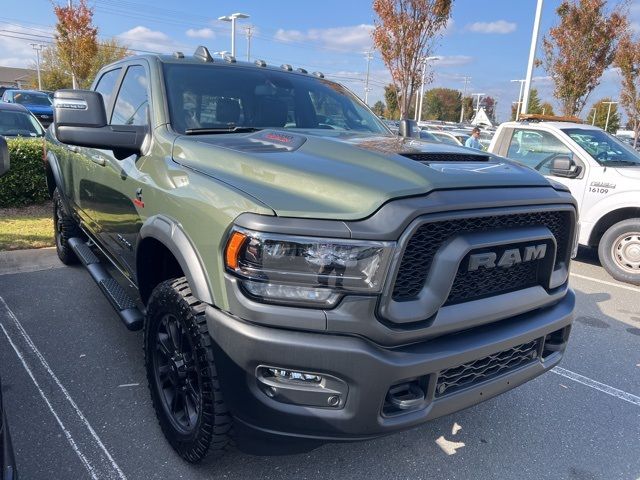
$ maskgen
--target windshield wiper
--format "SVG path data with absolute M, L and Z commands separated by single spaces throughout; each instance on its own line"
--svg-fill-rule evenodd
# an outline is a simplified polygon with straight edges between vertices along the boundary
M 231 126 L 230 127 L 216 128 L 190 128 L 185 130 L 186 135 L 213 134 L 238 133 L 244 133 L 253 132 L 261 130 L 261 128 L 253 127 Z

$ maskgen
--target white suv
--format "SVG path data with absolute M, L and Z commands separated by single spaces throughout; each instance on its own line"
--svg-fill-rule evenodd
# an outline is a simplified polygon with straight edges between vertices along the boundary
M 490 152 L 518 161 L 569 187 L 578 204 L 581 224 L 579 243 L 584 246 L 597 247 L 600 260 L 605 269 L 616 279 L 638 285 L 640 281 L 640 153 L 599 128 L 584 124 L 554 121 L 522 121 L 502 123 L 488 148 Z

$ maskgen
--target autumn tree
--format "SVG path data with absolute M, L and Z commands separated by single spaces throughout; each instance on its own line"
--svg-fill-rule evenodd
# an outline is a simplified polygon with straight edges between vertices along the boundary
M 496 108 L 497 102 L 492 96 L 486 96 L 481 98 L 480 104 L 480 108 L 484 109 L 487 116 L 492 122 L 495 122 Z
M 385 106 L 383 102 L 382 101 L 378 101 L 373 105 L 372 110 L 373 112 L 380 117 L 385 115 Z
M 70 4 L 66 6 L 54 5 L 54 12 L 57 18 L 55 40 L 56 49 L 62 64 L 72 76 L 74 83 L 85 84 L 91 73 L 94 58 L 98 50 L 97 29 L 92 23 L 93 11 L 87 4 L 87 0 L 80 0 L 76 5 Z
M 555 114 L 552 103 L 547 102 L 543 102 L 541 105 L 541 114 L 546 115 L 555 116 Z
M 462 100 L 462 104 L 464 107 L 464 115 L 463 122 L 467 122 L 471 120 L 473 117 L 475 112 L 474 111 L 475 105 L 474 107 L 474 102 L 472 97 L 464 97 Z M 458 119 L 456 120 L 459 120 L 459 116 Z
M 619 44 L 614 64 L 619 69 L 621 80 L 620 104 L 625 111 L 629 120 L 629 124 L 634 131 L 634 146 L 638 145 L 638 139 L 640 135 L 640 39 L 635 40 L 628 34 L 622 38 Z
M 608 125 L 606 129 L 609 133 L 614 133 L 620 128 L 620 118 L 617 105 L 612 103 L 609 111 L 609 102 L 611 102 L 611 98 L 604 98 L 594 103 L 586 119 L 587 123 L 597 126 L 603 129 Z M 609 120 L 607 125 L 607 116 L 609 116 Z
M 72 80 L 71 73 L 63 62 L 60 54 L 56 45 L 53 45 L 42 50 L 41 68 L 42 86 L 43 90 L 56 90 L 64 88 L 72 88 Z M 98 44 L 96 55 L 93 57 L 88 75 L 86 79 L 80 79 L 77 83 L 79 88 L 88 88 L 91 84 L 97 73 L 103 66 L 123 58 L 131 54 L 127 47 L 120 44 L 116 39 L 110 39 Z M 37 88 L 37 81 L 34 81 L 33 88 Z
M 399 102 L 398 98 L 399 92 L 398 88 L 394 84 L 390 84 L 384 87 L 384 95 L 386 106 L 387 118 L 392 119 L 399 119 Z
M 435 42 L 440 36 L 450 17 L 453 0 L 373 0 L 373 8 L 378 17 L 375 21 L 373 40 L 399 91 L 399 108 L 402 119 L 409 116 L 411 100 L 421 81 L 422 67 L 421 61 L 433 53 Z M 432 80 L 432 71 L 426 71 L 425 84 Z
M 434 88 L 425 92 L 423 104 L 423 115 L 426 119 L 431 120 L 458 121 L 459 119 L 462 102 L 462 96 L 460 91 L 447 88 Z
M 543 40 L 544 61 L 547 72 L 551 75 L 554 83 L 554 95 L 561 103 L 563 114 L 576 116 L 582 111 L 590 94 L 599 84 L 604 71 L 613 63 L 618 41 L 627 29 L 626 7 L 618 5 L 615 11 L 609 13 L 605 11 L 606 0 L 563 0 L 556 11 L 559 17 L 559 23 L 551 28 Z

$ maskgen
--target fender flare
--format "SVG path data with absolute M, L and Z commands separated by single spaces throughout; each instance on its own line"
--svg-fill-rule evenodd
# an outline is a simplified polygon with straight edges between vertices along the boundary
M 201 259 L 192 243 L 178 222 L 163 215 L 154 215 L 146 220 L 140 230 L 138 246 L 144 238 L 153 238 L 163 244 L 172 254 L 178 262 L 188 281 L 193 294 L 200 301 L 213 305 L 214 303 L 210 287 Z
M 67 214 L 71 214 L 72 210 L 67 193 L 65 190 L 65 185 L 62 179 L 58 158 L 48 149 L 45 159 L 45 175 L 50 196 L 52 196 L 56 187 L 59 190 L 62 202 Z

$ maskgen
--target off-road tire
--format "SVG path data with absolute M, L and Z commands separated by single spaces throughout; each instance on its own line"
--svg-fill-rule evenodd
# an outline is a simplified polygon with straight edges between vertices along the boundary
M 207 456 L 220 456 L 232 443 L 232 417 L 225 404 L 218 379 L 213 353 L 213 341 L 208 332 L 204 312 L 206 306 L 194 298 L 186 279 L 182 277 L 161 282 L 153 291 L 148 303 L 144 332 L 145 363 L 148 382 L 153 404 L 161 428 L 170 445 L 188 462 L 197 463 Z M 166 366 L 160 364 L 167 362 L 171 365 L 170 374 L 174 375 L 177 356 L 184 360 L 184 375 L 193 375 L 187 381 L 189 394 L 180 392 L 183 408 L 180 419 L 169 411 L 175 407 L 167 398 L 167 392 L 176 391 L 172 382 L 186 381 L 171 379 Z M 199 410 L 193 416 L 198 419 L 190 423 L 186 397 L 197 390 L 197 394 L 188 398 L 197 398 Z M 179 327 L 179 341 L 174 341 L 174 335 L 166 325 L 170 323 Z M 179 345 L 170 357 L 164 350 L 163 341 L 171 345 Z M 186 430 L 179 421 L 187 421 Z M 159 335 L 164 335 L 162 342 Z
M 600 262 L 605 269 L 614 279 L 631 284 L 640 285 L 640 264 L 638 261 L 638 253 L 640 250 L 640 218 L 632 218 L 617 223 L 612 226 L 605 232 L 600 240 L 598 251 Z
M 57 254 L 62 263 L 69 265 L 77 263 L 78 259 L 68 243 L 68 239 L 84 235 L 78 224 L 66 211 L 58 188 L 56 188 L 52 196 L 53 210 L 53 218 L 54 238 Z

